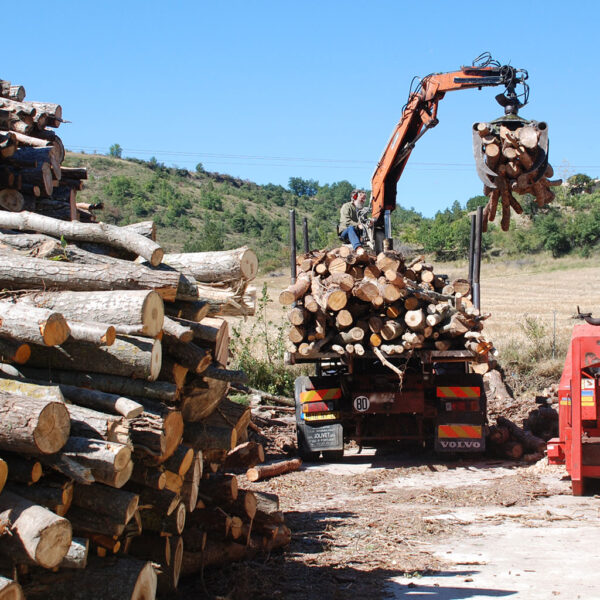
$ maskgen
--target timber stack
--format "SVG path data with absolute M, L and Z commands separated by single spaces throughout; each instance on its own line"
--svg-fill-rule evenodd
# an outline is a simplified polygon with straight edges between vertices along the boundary
M 25 89 L 19 85 L 12 85 L 9 81 L 0 80 L 0 208 L 9 211 L 27 210 L 66 220 L 93 221 L 93 210 L 102 206 L 76 202 L 77 191 L 81 190 L 87 175 L 86 169 L 66 167 L 62 165 L 65 155 L 64 145 L 54 130 L 63 122 L 62 108 L 59 104 L 25 101 Z
M 481 374 L 487 372 L 492 345 L 483 332 L 483 321 L 488 317 L 473 306 L 469 282 L 461 278 L 450 282 L 447 277 L 435 273 L 432 266 L 419 257 L 407 263 L 399 253 L 387 250 L 376 257 L 367 253 L 357 254 L 349 247 L 343 246 L 329 251 L 315 251 L 298 257 L 296 281 L 280 293 L 279 300 L 282 305 L 293 305 L 288 314 L 290 323 L 289 336 L 291 361 L 338 356 L 348 360 L 355 356 L 374 355 L 378 357 L 410 357 L 416 350 L 469 350 L 478 358 L 474 368 Z
M 225 398 L 231 381 L 244 381 L 244 373 L 227 368 L 230 330 L 222 314 L 247 314 L 253 305 L 241 305 L 226 289 L 244 289 L 257 272 L 256 256 L 247 247 L 225 252 L 168 255 L 156 242 L 152 222 L 119 227 L 98 223 L 67 222 L 27 211 L 0 211 L 2 265 L 0 269 L 0 413 L 0 598 L 111 598 L 116 599 L 172 597 L 180 575 L 286 544 L 290 537 L 274 498 L 239 489 L 233 469 L 253 467 L 265 457 L 261 447 L 246 440 L 251 411 Z
M 474 128 L 481 140 L 481 147 L 488 173 L 496 173 L 490 177 L 495 187 L 484 185 L 484 194 L 490 198 L 483 212 L 483 231 L 487 231 L 488 222 L 495 220 L 498 204 L 502 207 L 501 227 L 503 231 L 508 231 L 510 224 L 511 208 L 517 214 L 522 214 L 523 210 L 520 202 L 513 194 L 521 196 L 529 194 L 534 197 L 538 207 L 542 208 L 551 202 L 556 196 L 550 187 L 561 185 L 562 180 L 551 180 L 554 174 L 553 168 L 547 161 L 547 124 L 543 122 L 524 122 L 517 119 L 513 124 L 505 120 L 501 123 L 475 123 Z

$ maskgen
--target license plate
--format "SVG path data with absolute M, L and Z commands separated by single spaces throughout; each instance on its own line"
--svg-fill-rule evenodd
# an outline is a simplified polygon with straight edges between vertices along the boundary
M 327 412 L 329 413 L 315 414 L 308 414 L 302 415 L 306 421 L 329 420 L 335 420 L 340 418 L 340 412 Z

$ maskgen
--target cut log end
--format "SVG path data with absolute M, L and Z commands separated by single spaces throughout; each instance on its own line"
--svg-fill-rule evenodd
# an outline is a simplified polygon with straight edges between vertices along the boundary
M 164 251 L 162 248 L 158 247 L 153 250 L 153 251 L 151 255 L 150 260 L 151 265 L 155 267 L 161 264 L 164 255 Z
M 38 423 L 34 433 L 34 437 L 35 443 L 42 454 L 51 454 L 60 450 L 65 444 L 69 436 L 70 430 L 70 418 L 69 413 L 65 405 L 58 402 L 49 402 L 41 411 L 38 418 Z
M 143 325 L 143 333 L 152 337 L 156 336 L 161 330 L 163 326 L 165 313 L 163 300 L 159 293 L 153 291 L 148 294 L 143 302 L 142 309 L 141 321 Z
M 71 523 L 63 518 L 57 519 L 40 533 L 40 538 L 36 548 L 34 559 L 36 563 L 45 568 L 53 568 L 58 566 L 70 548 L 72 537 Z
M 64 317 L 59 313 L 53 313 L 48 318 L 40 327 L 40 332 L 42 335 L 44 342 L 47 346 L 55 346 L 64 343 L 70 335 L 70 329 Z

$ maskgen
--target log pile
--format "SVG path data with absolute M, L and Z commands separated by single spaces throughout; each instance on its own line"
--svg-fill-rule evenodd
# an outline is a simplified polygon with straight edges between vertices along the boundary
M 77 191 L 81 190 L 87 175 L 86 169 L 66 167 L 62 165 L 65 155 L 63 143 L 54 130 L 63 122 L 62 108 L 59 104 L 25 101 L 25 88 L 0 79 L 0 208 L 9 211 L 28 210 L 60 219 L 88 221 L 93 220 L 93 211 L 102 205 L 78 204 L 76 200 Z
M 478 358 L 478 372 L 485 373 L 488 368 L 488 356 L 493 346 L 482 331 L 484 321 L 489 315 L 482 315 L 471 303 L 471 290 L 468 281 L 460 279 L 451 282 L 444 276 L 436 275 L 432 266 L 419 257 L 407 263 L 399 253 L 387 250 L 376 257 L 368 254 L 357 255 L 348 247 L 344 246 L 330 251 L 316 251 L 298 257 L 297 280 L 280 293 L 279 300 L 282 305 L 293 305 L 288 314 L 290 326 L 288 335 L 292 360 L 298 360 L 340 356 L 348 359 L 354 356 L 375 356 L 382 360 L 387 356 L 410 356 L 414 350 L 469 350 Z
M 502 231 L 509 231 L 511 208 L 517 214 L 522 214 L 523 208 L 513 194 L 522 195 L 531 194 L 540 208 L 544 207 L 554 199 L 555 195 L 550 188 L 561 184 L 563 180 L 551 180 L 554 174 L 552 166 L 548 164 L 546 152 L 547 146 L 540 138 L 547 137 L 547 124 L 543 122 L 525 122 L 517 118 L 514 122 L 507 121 L 486 123 L 477 123 L 473 126 L 481 139 L 481 148 L 487 168 L 496 175 L 490 177 L 495 187 L 484 185 L 484 194 L 490 198 L 484 210 L 483 219 L 483 230 L 487 231 L 488 221 L 494 221 L 499 203 L 502 209 L 501 225 Z
M 283 545 L 291 538 L 273 499 L 262 500 L 254 493 L 238 489 L 237 478 L 226 469 L 254 467 L 264 454 L 246 440 L 251 411 L 226 399 L 230 381 L 244 381 L 244 373 L 228 369 L 229 328 L 221 313 L 244 312 L 226 292 L 204 297 L 201 286 L 225 285 L 242 289 L 256 273 L 256 256 L 246 248 L 217 253 L 166 255 L 152 237 L 152 223 L 123 227 L 63 221 L 35 213 L 0 211 L 2 253 L 0 315 L 0 490 L 0 573 L 15 590 L 29 598 L 139 598 L 172 597 L 181 573 Z

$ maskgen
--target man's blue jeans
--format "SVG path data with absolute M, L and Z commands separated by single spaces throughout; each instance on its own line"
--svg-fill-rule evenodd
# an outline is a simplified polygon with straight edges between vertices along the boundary
M 360 237 L 357 232 L 357 228 L 354 226 L 350 226 L 341 232 L 340 238 L 347 243 L 351 243 L 354 250 L 361 245 Z

